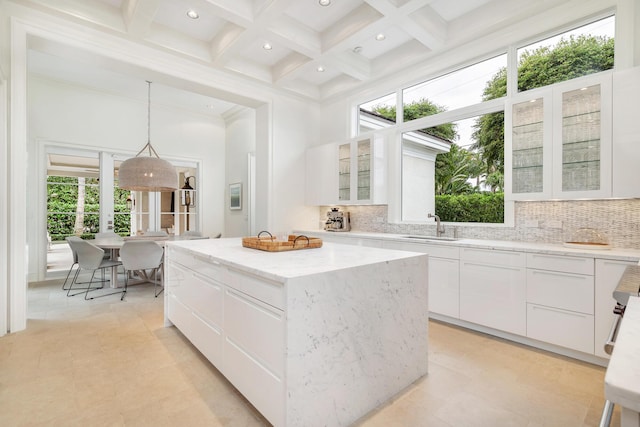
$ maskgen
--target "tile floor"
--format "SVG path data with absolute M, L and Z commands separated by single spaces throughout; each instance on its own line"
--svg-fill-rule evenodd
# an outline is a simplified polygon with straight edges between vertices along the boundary
M 85 302 L 80 296 L 67 298 L 61 290 L 59 280 L 30 285 L 29 293 L 29 318 L 27 330 L 0 338 L 0 426 L 181 426 L 262 426 L 268 424 L 226 380 L 176 329 L 163 327 L 163 298 L 154 298 L 150 284 L 132 287 L 124 303 L 116 296 Z M 603 368 L 591 365 L 437 322 L 430 322 L 429 375 L 410 387 L 392 402 L 356 423 L 361 427 L 418 426 L 563 426 L 597 426 L 603 402 Z M 619 411 L 615 411 L 613 425 L 619 426 Z

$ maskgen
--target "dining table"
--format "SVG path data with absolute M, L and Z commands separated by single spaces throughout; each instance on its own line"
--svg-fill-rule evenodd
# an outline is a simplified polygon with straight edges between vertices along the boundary
M 119 251 L 123 246 L 126 241 L 130 241 L 149 240 L 154 241 L 160 246 L 164 247 L 165 243 L 169 241 L 195 240 L 202 239 L 209 239 L 205 236 L 175 236 L 171 235 L 167 236 L 153 236 L 135 235 L 137 236 L 115 237 L 103 237 L 86 240 L 101 248 L 109 251 L 111 261 L 112 260 L 118 260 L 119 255 Z M 110 287 L 115 288 L 119 287 L 118 282 L 117 266 L 111 267 L 110 280 Z

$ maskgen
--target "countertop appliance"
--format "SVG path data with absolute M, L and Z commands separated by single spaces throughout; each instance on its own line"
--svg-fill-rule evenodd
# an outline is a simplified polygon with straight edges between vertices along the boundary
M 640 296 L 640 266 L 627 266 L 624 273 L 613 292 L 613 297 L 616 301 L 616 306 L 612 309 L 615 316 L 608 338 L 603 348 L 607 354 L 611 354 L 614 347 L 616 338 L 624 313 L 627 304 L 630 296 Z M 613 402 L 606 400 L 600 422 L 599 427 L 609 427 L 614 407 Z
M 345 232 L 351 230 L 350 221 L 350 213 L 341 211 L 337 208 L 332 208 L 327 214 L 327 218 L 324 229 L 327 231 Z

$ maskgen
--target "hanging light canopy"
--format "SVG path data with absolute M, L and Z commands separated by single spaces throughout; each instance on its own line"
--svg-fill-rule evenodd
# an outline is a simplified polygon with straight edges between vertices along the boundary
M 123 189 L 139 191 L 175 191 L 178 187 L 178 176 L 175 167 L 168 161 L 161 159 L 151 144 L 150 139 L 150 100 L 151 82 L 147 80 L 148 86 L 148 139 L 147 143 L 143 148 L 135 157 L 128 159 L 121 164 L 119 170 L 119 187 Z M 144 151 L 148 151 L 148 156 L 140 156 Z

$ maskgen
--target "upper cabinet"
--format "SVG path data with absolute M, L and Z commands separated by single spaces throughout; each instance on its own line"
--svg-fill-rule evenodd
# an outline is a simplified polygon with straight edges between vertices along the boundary
M 613 197 L 640 197 L 640 169 L 638 165 L 640 161 L 640 118 L 638 104 L 640 97 L 640 66 L 615 72 L 613 76 L 613 175 Z
M 348 141 L 335 144 L 328 144 L 311 148 L 307 152 L 307 204 L 313 205 L 354 204 L 386 204 L 386 162 L 384 152 L 384 144 L 382 136 L 358 137 Z
M 562 199 L 612 197 L 612 169 L 611 165 L 612 151 L 612 78 L 609 72 L 557 84 L 545 89 L 528 91 L 517 97 L 507 106 L 505 124 L 505 176 L 506 196 L 513 200 L 561 198 Z

